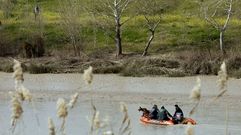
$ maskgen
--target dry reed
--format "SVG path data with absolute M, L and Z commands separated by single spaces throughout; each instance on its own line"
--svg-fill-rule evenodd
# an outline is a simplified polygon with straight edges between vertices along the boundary
M 131 123 L 128 113 L 128 109 L 125 103 L 123 101 L 122 103 L 121 101 L 120 106 L 121 111 L 124 115 L 121 125 L 119 129 L 119 134 L 122 135 L 126 134 L 130 135 L 132 133 L 131 130 Z
M 16 91 L 18 95 L 22 102 L 23 101 L 28 100 L 30 103 L 32 99 L 32 95 L 29 90 L 22 85 L 20 85 L 20 86 Z
M 115 134 L 111 131 L 105 131 L 105 133 L 104 131 L 102 135 L 113 135 Z
M 15 84 L 22 83 L 24 81 L 22 67 L 21 68 L 21 63 L 18 61 L 14 59 L 14 63 L 13 70 L 14 70 L 13 77 L 15 80 Z
M 59 98 L 57 102 L 57 115 L 58 117 L 63 119 L 62 122 L 60 130 L 61 130 L 64 135 L 65 133 L 64 134 L 65 128 L 65 121 L 68 114 L 67 106 L 65 100 L 63 98 Z
M 96 130 L 97 129 L 101 128 L 101 124 L 99 116 L 99 111 L 96 111 L 96 112 L 93 119 L 93 126 Z
M 55 135 L 56 134 L 55 131 L 55 127 L 53 122 L 51 118 L 49 116 L 48 121 L 49 135 Z
M 196 102 L 194 106 L 189 113 L 189 115 L 192 115 L 196 110 L 200 102 L 201 96 L 201 81 L 199 77 L 197 77 L 196 84 L 191 91 L 189 98 L 192 99 L 192 102 Z
M 220 67 L 220 71 L 218 73 L 218 82 L 217 80 L 220 92 L 216 97 L 215 100 L 216 100 L 224 95 L 227 91 L 228 74 L 227 73 L 226 63 L 224 61 Z
M 190 123 L 187 124 L 186 133 L 185 131 L 186 135 L 194 135 L 193 125 Z
M 84 72 L 83 77 L 86 83 L 87 84 L 91 84 L 93 80 L 93 69 L 91 65 L 88 69 L 84 70 Z
M 13 64 L 14 62 L 13 68 L 14 70 L 13 77 L 15 81 L 15 87 L 16 91 L 14 92 L 9 92 L 10 95 L 12 99 L 11 102 L 11 109 L 12 111 L 11 118 L 12 132 L 14 132 L 14 128 L 15 130 L 17 120 L 21 117 L 23 112 L 22 103 L 19 101 L 23 101 L 24 97 L 24 96 L 21 90 L 21 87 L 24 80 L 23 75 L 22 67 L 20 62 L 14 59 Z
M 22 67 L 21 68 L 21 63 L 18 61 L 14 59 L 13 71 L 14 69 L 13 77 L 15 80 L 15 87 L 16 93 L 18 96 L 22 101 L 26 100 L 30 101 L 32 100 L 32 96 L 30 92 L 27 88 L 24 87 L 23 82 L 24 81 Z
M 57 102 L 57 115 L 60 119 L 61 118 L 67 117 L 68 113 L 66 103 L 64 99 L 63 98 L 59 98 Z
M 93 110 L 93 114 L 91 119 L 88 119 L 91 125 L 89 126 L 91 126 L 90 131 L 90 135 L 93 135 L 96 130 L 96 134 L 100 133 L 98 132 L 100 131 L 107 127 L 109 124 L 108 125 L 109 120 L 107 119 L 100 119 L 99 114 L 100 114 L 99 111 L 98 112 L 94 104 L 92 103 L 91 105 Z
M 220 88 L 220 90 L 222 90 L 226 88 L 227 84 L 228 77 L 227 72 L 226 64 L 224 61 L 220 67 L 220 71 L 218 73 L 218 85 Z
M 16 124 L 16 122 L 21 116 L 23 112 L 23 110 L 20 102 L 16 96 L 12 96 L 11 104 L 12 104 L 11 110 L 12 110 L 11 120 L 11 124 L 14 128 Z
M 201 89 L 201 81 L 199 77 L 197 77 L 196 84 L 191 91 L 189 99 L 190 98 L 194 100 L 199 101 L 201 97 L 201 91 L 200 93 Z
M 95 120 L 96 116 L 97 110 L 95 106 L 92 101 L 91 99 L 91 106 L 93 110 L 93 115 L 91 121 L 90 134 L 92 135 L 94 131 L 95 127 L 94 121 L 96 121 L 98 120 Z
M 75 93 L 71 98 L 70 102 L 69 102 L 68 106 L 72 109 L 76 103 L 78 99 L 79 94 L 77 93 Z

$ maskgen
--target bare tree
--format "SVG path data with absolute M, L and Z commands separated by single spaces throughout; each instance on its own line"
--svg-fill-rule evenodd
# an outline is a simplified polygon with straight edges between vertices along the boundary
M 36 4 L 34 8 L 34 9 L 35 21 L 37 17 L 40 13 L 40 8 L 38 4 Z
M 75 57 L 76 56 L 80 56 L 80 54 L 82 47 L 83 41 L 81 33 L 81 29 L 80 16 L 81 9 L 80 2 L 82 1 L 78 0 L 58 0 L 59 4 L 59 14 L 62 19 L 62 20 L 61 24 L 63 29 L 65 32 L 65 33 L 70 40 L 70 43 L 73 47 Z
M 220 34 L 219 39 L 221 53 L 224 55 L 225 52 L 223 44 L 223 37 L 226 30 L 232 14 L 232 10 L 233 0 L 214 0 L 216 1 L 211 1 L 211 3 L 206 3 L 203 1 L 200 2 L 201 7 L 202 11 L 204 14 L 205 20 L 210 24 L 217 30 L 218 30 Z M 219 11 L 222 10 L 226 11 L 226 19 L 224 24 L 219 23 L 215 18 L 217 16 L 217 12 Z
M 139 0 L 139 4 L 137 5 L 139 10 L 139 13 L 144 16 L 145 20 L 145 25 L 150 33 L 150 35 L 147 43 L 146 44 L 145 48 L 143 52 L 142 56 L 146 56 L 148 52 L 148 50 L 155 36 L 155 34 L 156 30 L 159 25 L 161 21 L 161 14 L 163 11 L 163 7 L 161 5 L 160 0 Z
M 113 20 L 114 22 L 114 27 L 108 26 L 107 27 L 109 28 L 113 30 L 115 34 L 114 35 L 113 37 L 111 34 L 113 32 L 108 32 L 108 35 L 115 40 L 116 48 L 116 56 L 118 56 L 122 54 L 122 39 L 121 34 L 122 30 L 121 29 L 124 24 L 129 20 L 132 18 L 130 17 L 125 20 L 121 18 L 123 17 L 125 11 L 127 10 L 130 3 L 134 1 L 135 0 L 102 0 L 101 2 L 95 1 L 97 0 L 92 0 L 92 3 L 95 3 L 94 9 L 92 9 L 92 13 L 94 12 L 105 18 L 107 20 L 105 20 L 107 25 L 111 25 Z M 101 26 L 104 30 L 106 27 L 106 26 L 101 25 L 103 26 Z M 96 4 L 97 3 L 99 4 Z

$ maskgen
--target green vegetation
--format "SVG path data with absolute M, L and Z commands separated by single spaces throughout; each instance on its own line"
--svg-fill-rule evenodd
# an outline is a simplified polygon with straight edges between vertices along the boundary
M 140 76 L 147 75 L 157 75 L 182 76 L 185 74 L 216 74 L 217 70 L 217 65 L 221 63 L 222 59 L 219 54 L 219 31 L 206 22 L 202 14 L 199 10 L 199 5 L 191 0 L 177 1 L 179 0 L 171 0 L 169 1 L 160 1 L 161 10 L 159 11 L 162 18 L 160 24 L 157 28 L 154 39 L 149 49 L 150 56 L 171 54 L 172 59 L 179 62 L 179 67 L 174 69 L 160 65 L 153 66 L 157 61 L 150 63 L 146 63 L 146 59 L 139 59 L 135 61 L 136 57 L 131 57 L 134 55 L 138 57 L 142 54 L 149 37 L 149 35 L 144 16 L 137 11 L 138 4 L 132 3 L 123 16 L 122 20 L 127 20 L 131 15 L 131 19 L 122 26 L 122 46 L 124 54 L 124 61 L 117 61 L 122 64 L 109 63 L 97 65 L 93 72 L 100 73 L 120 73 L 123 75 Z M 63 15 L 60 14 L 60 2 L 57 0 L 39 1 L 41 12 L 39 20 L 35 20 L 33 10 L 36 3 L 32 1 L 17 0 L 8 11 L 8 17 L 6 17 L 6 8 L 1 7 L 0 14 L 1 27 L 0 31 L 0 56 L 17 56 L 24 41 L 34 43 L 34 36 L 38 35 L 39 33 L 43 35 L 46 51 L 45 55 L 61 57 L 74 56 L 72 44 L 72 40 L 63 25 Z M 75 41 L 81 44 L 81 50 L 84 56 L 90 59 L 83 62 L 91 61 L 94 65 L 99 62 L 92 60 L 95 59 L 104 60 L 108 59 L 113 60 L 113 54 L 116 50 L 115 41 L 113 40 L 114 32 L 109 29 L 114 27 L 113 20 L 105 20 L 106 17 L 97 13 L 95 18 L 90 12 L 88 8 L 95 5 L 88 0 L 81 1 L 75 0 L 79 3 L 78 17 L 75 23 L 78 23 L 78 27 L 79 31 L 80 37 L 75 37 Z M 224 36 L 224 46 L 228 55 L 227 61 L 235 59 L 231 56 L 235 53 L 235 57 L 240 58 L 239 52 L 241 47 L 240 43 L 241 31 L 240 27 L 241 21 L 237 6 L 241 2 L 235 1 L 233 14 Z M 31 71 L 38 73 L 41 68 L 41 72 L 54 72 L 60 68 L 62 73 L 65 66 L 56 64 L 45 69 L 45 65 L 39 66 L 30 66 Z M 225 11 L 221 11 L 215 19 L 221 24 L 225 22 L 226 16 Z M 231 67 L 237 67 L 232 69 L 234 74 L 240 74 L 240 66 L 231 61 L 234 65 L 227 64 Z M 2 66 L 1 70 L 9 72 L 8 66 L 4 67 Z M 79 69 L 74 71 L 82 72 L 83 66 Z M 100 12 L 104 11 L 104 8 L 99 8 L 98 11 Z M 149 15 L 150 18 L 155 19 L 155 16 Z M 146 69 L 146 64 L 152 67 Z M 97 5 L 102 3 L 95 1 Z M 201 55 L 196 56 L 199 51 Z M 2 6 L 4 1 L 0 1 Z M 130 57 L 130 60 L 125 56 Z M 53 68 L 58 65 L 58 68 Z
M 157 31 L 153 44 L 150 48 L 150 53 L 156 53 L 164 48 L 171 48 L 171 50 L 175 50 L 179 48 L 187 47 L 202 48 L 215 48 L 218 46 L 219 34 L 216 30 L 207 23 L 198 15 L 197 6 L 190 1 L 186 0 L 183 4 L 177 5 L 179 2 L 172 0 L 164 6 L 165 13 L 163 13 L 161 23 Z M 31 34 L 38 32 L 37 24 L 34 20 L 34 15 L 32 11 L 34 7 L 35 3 L 32 1 L 27 2 L 20 0 L 13 7 L 11 18 L 3 18 L 3 10 L 0 11 L 3 30 L 1 32 L 2 40 L 7 40 L 7 43 L 12 43 L 17 45 L 19 41 L 31 38 Z M 49 1 L 40 1 L 39 3 L 42 12 L 44 27 L 43 33 L 47 49 L 48 48 L 64 48 L 68 44 L 69 40 L 62 28 L 61 21 L 58 11 L 59 6 L 58 1 L 51 0 Z M 79 19 L 81 27 L 81 33 L 84 38 L 84 49 L 87 53 L 93 51 L 94 49 L 111 48 L 115 49 L 114 41 L 102 29 L 93 25 L 93 17 L 83 10 L 81 17 Z M 145 21 L 143 15 L 139 15 L 132 18 L 123 28 L 123 46 L 124 52 L 132 52 L 139 53 L 143 50 L 148 38 L 148 33 L 144 25 Z M 224 40 L 227 48 L 239 45 L 241 33 L 241 29 L 238 29 L 241 23 L 240 19 L 234 16 L 231 21 Z M 224 23 L 225 19 L 221 17 L 219 21 Z M 27 9 L 29 12 L 25 13 Z M 95 46 L 92 45 L 96 42 Z M 190 4 L 193 5 L 191 8 Z

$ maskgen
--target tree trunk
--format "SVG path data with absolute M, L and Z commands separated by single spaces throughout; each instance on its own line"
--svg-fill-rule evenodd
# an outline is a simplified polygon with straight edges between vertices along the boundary
M 223 31 L 221 29 L 220 34 L 220 49 L 222 54 L 224 54 L 223 45 Z
M 118 18 L 116 18 L 116 24 L 115 28 L 116 26 L 115 30 L 116 28 L 115 32 L 116 32 L 115 36 L 116 48 L 117 50 L 116 55 L 117 57 L 122 54 L 122 49 L 121 34 L 121 28 L 120 19 Z
M 74 54 L 75 56 L 79 56 L 78 50 L 77 47 L 75 40 L 75 37 L 71 36 L 71 43 L 73 46 Z
M 151 35 L 147 43 L 143 53 L 142 56 L 146 56 L 147 55 L 148 49 L 151 43 L 154 38 L 155 31 L 153 30 L 151 30 Z

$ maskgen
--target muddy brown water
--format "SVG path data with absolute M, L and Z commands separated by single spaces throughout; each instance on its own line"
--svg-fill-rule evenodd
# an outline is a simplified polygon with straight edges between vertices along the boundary
M 173 104 L 177 103 L 181 106 L 186 116 L 194 104 L 188 98 L 189 93 L 196 81 L 196 77 L 169 78 L 167 77 L 144 77 L 140 78 L 126 77 L 121 77 L 117 75 L 95 75 L 92 86 L 86 86 L 82 78 L 82 74 L 44 74 L 36 75 L 24 74 L 25 81 L 24 85 L 30 89 L 36 99 L 34 103 L 35 107 L 28 103 L 23 104 L 24 113 L 15 130 L 15 135 L 43 135 L 48 134 L 48 117 L 52 117 L 58 130 L 61 122 L 56 115 L 56 101 L 58 97 L 64 97 L 67 101 L 72 93 L 79 92 L 80 96 L 76 107 L 69 112 L 66 124 L 66 135 L 87 135 L 90 127 L 88 120 L 92 113 L 90 103 L 90 97 L 94 98 L 94 103 L 99 111 L 102 119 L 108 119 L 113 130 L 117 132 L 123 116 L 119 108 L 119 102 L 124 101 L 128 106 L 129 115 L 131 119 L 131 130 L 134 135 L 157 135 L 161 134 L 170 135 L 185 135 L 186 125 L 165 126 L 151 125 L 140 123 L 139 118 L 141 114 L 137 110 L 139 106 L 150 108 L 154 103 L 160 106 L 165 105 L 169 112 L 173 114 L 174 110 Z M 216 83 L 216 76 L 200 76 L 202 83 L 202 93 L 203 97 L 197 111 L 191 117 L 197 121 L 198 125 L 194 126 L 195 134 L 200 135 L 208 134 L 209 135 L 224 135 L 227 133 L 233 135 L 241 135 L 241 80 L 229 78 L 228 93 L 222 98 L 215 102 L 211 102 L 213 97 L 219 92 Z M 10 116 L 11 118 L 10 99 L 7 92 L 14 90 L 14 81 L 11 74 L 7 73 L 0 73 L 0 135 L 6 135 L 11 134 L 10 129 Z M 110 130 L 109 126 L 106 130 Z

